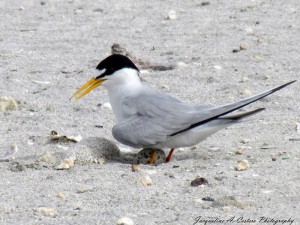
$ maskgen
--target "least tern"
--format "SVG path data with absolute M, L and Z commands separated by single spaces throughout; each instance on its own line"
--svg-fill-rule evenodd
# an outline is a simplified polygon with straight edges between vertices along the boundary
M 264 110 L 263 108 L 231 115 L 228 114 L 250 104 L 271 94 L 295 82 L 296 81 L 292 81 L 283 85 L 237 102 L 220 106 L 204 105 L 196 105 L 183 102 L 165 93 L 153 89 L 141 83 L 139 75 L 139 70 L 131 60 L 124 55 L 114 54 L 101 61 L 96 68 L 99 73 L 97 77 L 91 79 L 79 89 L 71 98 L 78 100 L 95 88 L 101 85 L 107 89 L 111 106 L 118 123 L 112 129 L 112 133 L 114 138 L 121 143 L 134 148 L 145 148 L 158 149 L 171 148 L 166 161 L 169 161 L 175 148 L 192 146 L 197 144 L 216 132 L 233 124 L 243 121 L 243 119 Z M 150 162 L 152 164 L 155 160 L 155 153 Z

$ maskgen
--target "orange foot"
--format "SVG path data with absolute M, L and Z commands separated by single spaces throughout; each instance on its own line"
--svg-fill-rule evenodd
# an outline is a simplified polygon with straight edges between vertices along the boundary
M 153 150 L 150 156 L 149 164 L 151 165 L 155 165 L 157 160 L 158 155 L 158 151 L 157 150 Z

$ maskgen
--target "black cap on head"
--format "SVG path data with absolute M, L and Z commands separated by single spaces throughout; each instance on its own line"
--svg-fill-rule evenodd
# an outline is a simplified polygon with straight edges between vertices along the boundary
M 139 71 L 137 67 L 135 65 L 128 57 L 118 54 L 114 54 L 110 56 L 101 61 L 96 68 L 96 69 L 101 70 L 105 69 L 105 72 L 98 77 L 96 78 L 100 78 L 109 75 L 113 74 L 116 71 L 125 68 L 130 68 Z

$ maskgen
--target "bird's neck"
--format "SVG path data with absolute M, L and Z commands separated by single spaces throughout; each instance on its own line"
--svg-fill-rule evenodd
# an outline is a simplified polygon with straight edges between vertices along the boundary
M 113 76 L 117 79 L 107 85 L 106 86 L 107 92 L 108 90 L 109 100 L 111 105 L 114 113 L 118 122 L 124 120 L 122 119 L 126 119 L 130 115 L 125 112 L 127 111 L 124 111 L 122 107 L 123 107 L 122 103 L 124 98 L 132 96 L 137 94 L 140 90 L 140 89 L 143 85 L 141 82 L 139 77 L 137 71 L 129 71 L 128 73 L 124 73 L 124 70 L 122 74 L 114 74 Z

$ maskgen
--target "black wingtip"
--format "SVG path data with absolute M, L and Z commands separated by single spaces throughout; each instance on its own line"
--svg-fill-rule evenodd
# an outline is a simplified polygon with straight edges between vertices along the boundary
M 275 92 L 289 85 L 291 85 L 291 84 L 296 82 L 298 80 L 294 80 L 294 81 L 289 82 L 276 88 L 274 88 L 272 92 L 274 93 Z
M 272 94 L 289 85 L 297 81 L 298 80 L 294 80 L 275 88 L 270 90 L 244 100 L 240 101 L 245 103 L 235 106 L 236 103 L 230 104 L 223 106 L 223 108 L 227 107 L 229 109 L 220 113 L 216 113 L 210 117 L 208 117 L 205 119 L 197 123 L 193 124 L 189 127 L 173 134 L 170 136 L 173 136 L 185 131 L 201 125 L 220 117 L 228 114 L 236 110 L 246 106 L 267 96 Z M 264 110 L 264 108 L 262 108 L 255 112 L 258 112 Z M 218 109 L 219 107 L 215 108 Z

